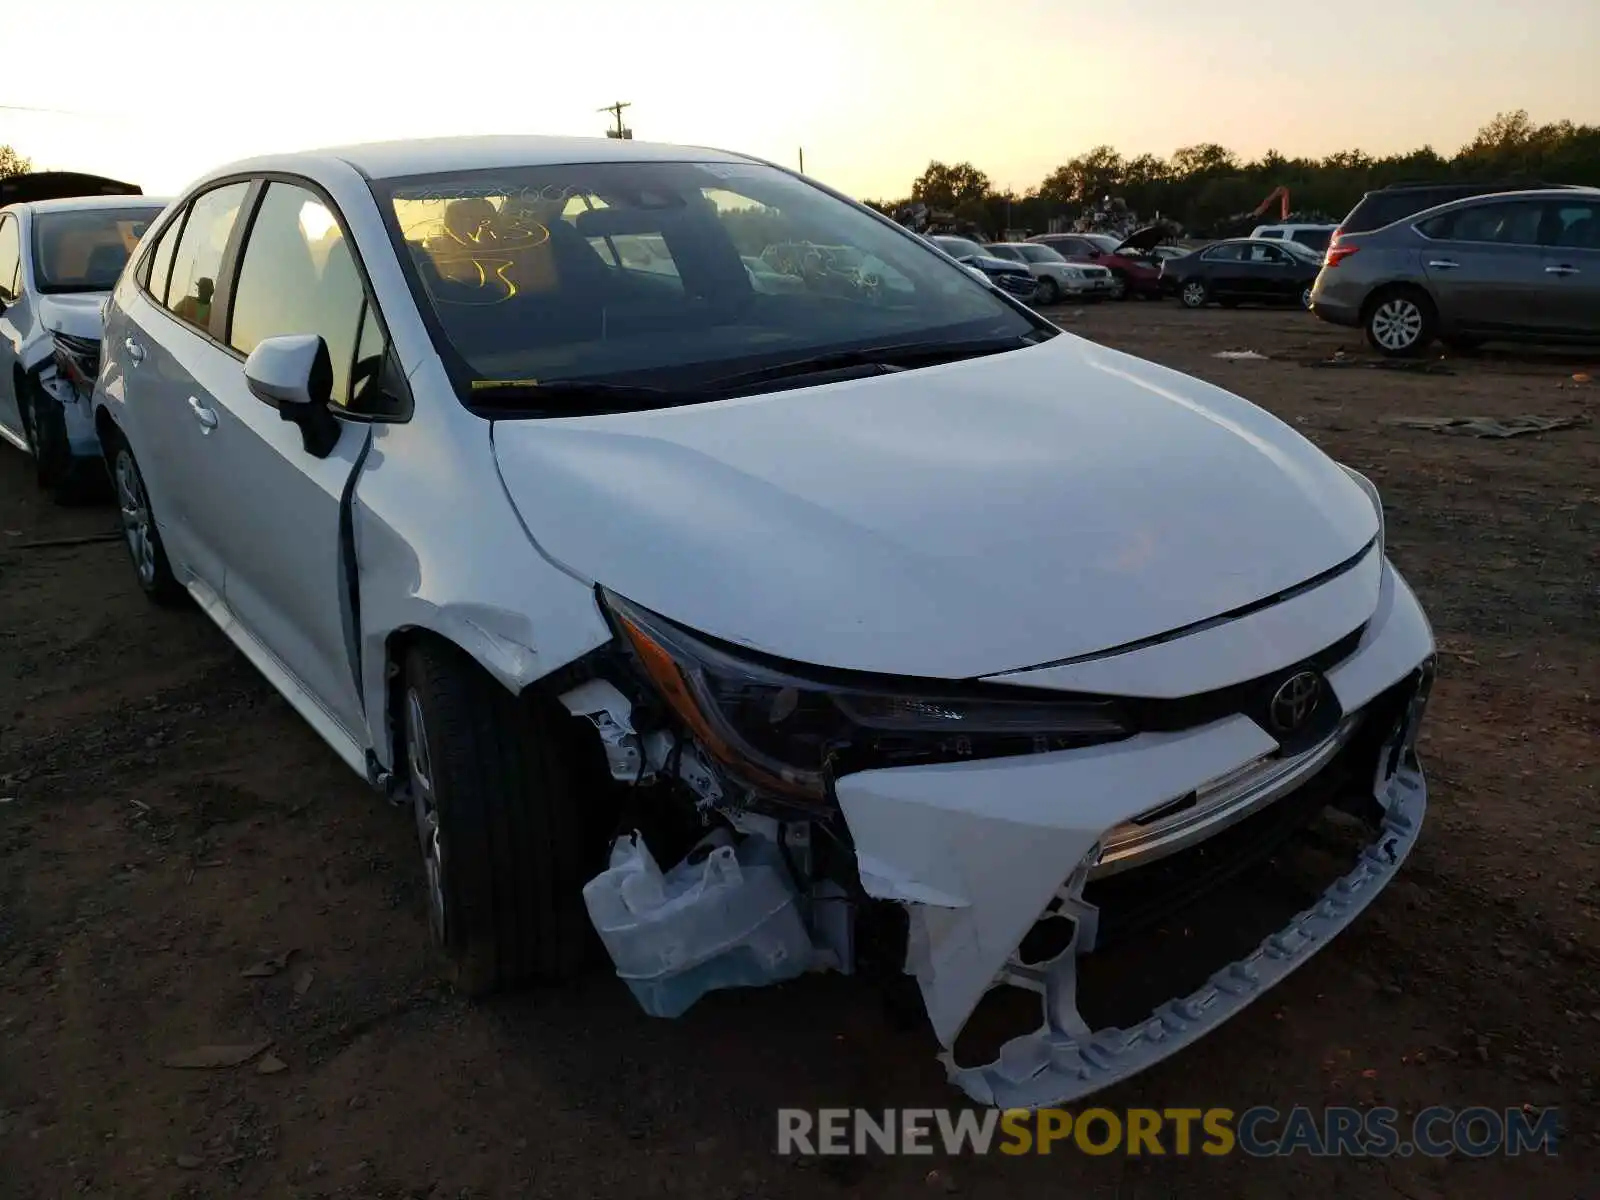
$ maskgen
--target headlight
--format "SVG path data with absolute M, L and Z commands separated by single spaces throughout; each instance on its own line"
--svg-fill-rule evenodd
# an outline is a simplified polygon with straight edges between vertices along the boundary
M 1034 753 L 1118 740 L 1133 732 L 1113 700 L 1069 698 L 959 682 L 942 684 L 758 662 L 694 635 L 608 592 L 603 599 L 660 698 L 733 776 L 752 787 L 793 799 L 820 801 L 826 797 L 826 777 L 858 769 Z
M 1373 483 L 1363 474 L 1340 462 L 1341 467 L 1354 482 L 1366 493 L 1374 508 L 1378 522 L 1378 547 L 1380 556 L 1386 553 L 1386 523 L 1383 505 L 1380 493 Z

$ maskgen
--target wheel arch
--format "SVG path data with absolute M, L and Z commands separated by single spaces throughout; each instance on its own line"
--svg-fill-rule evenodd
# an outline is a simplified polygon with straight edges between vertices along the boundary
M 590 645 L 559 659 L 525 644 L 528 621 L 519 614 L 495 613 L 477 605 L 430 608 L 413 613 L 410 617 L 381 631 L 364 630 L 363 642 L 374 660 L 363 665 L 363 689 L 372 757 L 369 773 L 398 777 L 404 772 L 404 666 L 407 655 L 417 645 L 428 644 L 444 647 L 472 664 L 511 695 L 556 702 L 561 691 L 573 682 L 575 664 L 610 643 L 612 637 L 602 618 Z

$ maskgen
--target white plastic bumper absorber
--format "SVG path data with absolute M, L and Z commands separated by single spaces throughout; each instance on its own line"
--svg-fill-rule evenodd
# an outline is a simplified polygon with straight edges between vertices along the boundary
M 978 1102 L 1008 1107 L 1036 1107 L 1067 1103 L 1136 1073 L 1206 1034 L 1289 974 L 1348 925 L 1391 879 L 1415 843 L 1426 808 L 1426 785 L 1411 748 L 1425 693 L 1395 726 L 1393 746 L 1380 755 L 1375 795 L 1383 811 L 1381 830 L 1350 872 L 1248 955 L 1218 970 L 1199 991 L 1164 1002 L 1134 1027 L 1091 1030 L 1078 1012 L 1077 955 L 1095 944 L 1095 911 L 1082 895 L 1107 833 L 1174 799 L 1236 774 L 1277 750 L 1274 740 L 1242 714 L 1182 733 L 1138 735 L 1123 742 L 1080 750 L 1005 759 L 862 772 L 838 780 L 837 796 L 854 840 L 863 886 L 870 895 L 903 903 L 910 916 L 906 971 L 916 976 L 951 1079 Z M 1385 568 L 1379 601 L 1357 649 L 1326 675 L 1345 713 L 1355 713 L 1420 667 L 1433 653 L 1432 629 L 1402 578 Z M 1040 1027 L 1006 1042 L 993 1063 L 960 1067 L 951 1054 L 957 1037 L 988 990 L 1008 983 L 1040 995 Z M 1074 920 L 1073 945 L 1045 963 L 1024 965 L 1016 953 L 1023 939 L 1047 911 Z

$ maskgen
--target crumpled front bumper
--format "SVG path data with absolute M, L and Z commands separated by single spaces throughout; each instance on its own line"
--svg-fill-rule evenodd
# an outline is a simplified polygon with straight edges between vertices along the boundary
M 1426 806 L 1426 787 L 1413 745 L 1432 675 L 1433 637 L 1426 618 L 1403 579 L 1385 563 L 1377 607 L 1354 651 L 1325 674 L 1346 715 L 1408 696 L 1393 727 L 1372 731 L 1381 741 L 1372 787 L 1382 826 L 1349 872 L 1242 959 L 1221 962 L 1201 988 L 1169 999 L 1131 1026 L 1092 1029 L 1079 1012 L 1078 957 L 1094 950 L 1099 914 L 1085 893 L 1110 833 L 1160 806 L 1229 776 L 1275 752 L 1277 743 L 1244 714 L 1178 733 L 1145 734 L 1104 747 L 999 760 L 863 772 L 837 781 L 838 798 L 853 837 L 864 889 L 874 897 L 902 902 L 910 915 L 906 969 L 917 978 L 950 1078 L 979 1103 L 1028 1108 L 1067 1103 L 1131 1076 L 1203 1036 L 1281 980 L 1344 929 L 1393 877 L 1417 839 Z M 1040 1026 L 1005 1043 L 992 1063 L 959 1066 L 952 1051 L 958 1036 L 988 991 L 1007 984 L 1039 995 Z M 1071 921 L 1071 944 L 1047 962 L 1024 963 L 1018 950 L 1033 927 L 1047 916 Z

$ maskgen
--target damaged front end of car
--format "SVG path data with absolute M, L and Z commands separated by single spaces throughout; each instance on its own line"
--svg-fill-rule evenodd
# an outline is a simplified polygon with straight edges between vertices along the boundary
M 674 792 L 689 800 L 701 827 L 729 829 L 773 844 L 812 944 L 810 967 L 913 977 L 951 1079 L 978 1103 L 1029 1108 L 1068 1103 L 1139 1071 L 1204 1035 L 1300 965 L 1349 923 L 1391 879 L 1417 838 L 1427 799 L 1414 744 L 1433 678 L 1433 634 L 1404 581 L 1385 564 L 1377 609 L 1355 629 L 1315 654 L 1259 678 L 1171 701 L 1091 695 L 992 681 L 913 681 L 793 666 L 697 635 L 602 589 L 617 641 L 559 690 L 567 710 L 592 724 L 637 814 Z M 1332 813 L 1337 829 L 1288 909 L 1227 897 L 1230 881 L 1254 877 Z M 991 1052 L 974 1058 L 966 1052 L 999 1001 L 1024 1001 Z M 661 962 L 691 966 L 734 945 L 726 935 L 699 953 L 677 933 Z M 793 977 L 794 955 L 773 951 L 771 976 L 745 973 L 734 986 Z M 706 886 L 697 874 L 676 893 L 651 884 L 661 913 Z M 718 852 L 707 844 L 684 859 L 689 865 Z

